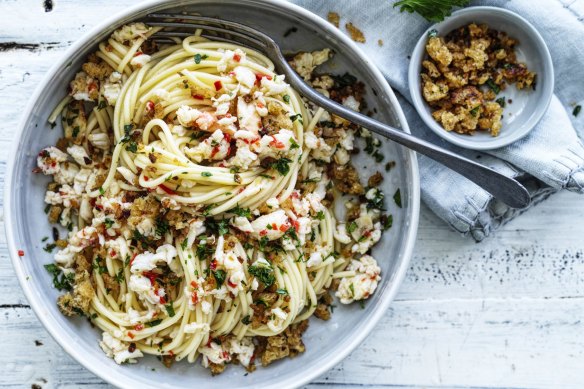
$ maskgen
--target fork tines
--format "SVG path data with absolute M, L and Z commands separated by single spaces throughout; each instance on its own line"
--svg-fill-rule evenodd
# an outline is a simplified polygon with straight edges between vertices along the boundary
M 263 34 L 251 27 L 234 22 L 220 19 L 196 15 L 178 14 L 149 14 L 144 22 L 151 26 L 161 27 L 164 29 L 152 35 L 155 38 L 166 38 L 187 37 L 193 35 L 194 31 L 198 29 L 203 29 L 202 37 L 213 40 L 228 43 L 235 43 L 255 49 L 260 49 L 266 47 L 266 42 L 262 42 Z

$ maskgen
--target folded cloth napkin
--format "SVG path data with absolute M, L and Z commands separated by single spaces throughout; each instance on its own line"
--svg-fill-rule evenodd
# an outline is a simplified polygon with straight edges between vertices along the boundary
M 553 59 L 555 72 L 555 94 L 547 112 L 539 124 L 524 138 L 508 146 L 483 153 L 461 149 L 439 138 L 424 125 L 411 104 L 407 81 L 409 57 L 417 41 L 430 24 L 418 14 L 401 13 L 393 6 L 394 0 L 348 0 L 344 1 L 290 0 L 325 18 L 330 10 L 341 16 L 341 29 L 345 30 L 345 23 L 350 22 L 363 31 L 367 42 L 359 45 L 381 70 L 398 95 L 411 129 L 414 134 L 480 162 L 520 181 L 529 189 L 532 199 L 530 207 L 520 210 L 511 209 L 495 199 L 485 191 L 462 176 L 423 156 L 419 156 L 421 179 L 422 199 L 434 212 L 454 229 L 479 241 L 503 224 L 559 190 L 564 189 L 580 193 L 584 192 L 584 147 L 580 139 L 584 134 L 584 112 L 577 117 L 572 114 L 575 105 L 584 98 L 584 79 L 582 67 L 584 63 L 584 0 L 554 0 L 472 1 L 470 6 L 483 5 L 500 6 L 520 14 L 536 27 L 547 43 Z M 383 42 L 382 47 L 377 43 L 380 38 Z

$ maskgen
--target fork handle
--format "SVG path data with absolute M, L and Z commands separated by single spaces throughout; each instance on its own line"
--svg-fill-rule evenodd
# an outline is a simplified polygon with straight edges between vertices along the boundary
M 436 161 L 465 177 L 484 189 L 499 200 L 513 208 L 523 208 L 530 204 L 530 196 L 526 188 L 514 179 L 501 174 L 490 168 L 419 138 L 373 119 L 348 108 L 324 96 L 306 84 L 291 68 L 283 69 L 286 74 L 289 83 L 293 86 L 306 98 L 329 112 L 334 114 L 362 127 L 366 128 L 375 133 L 383 136 Z

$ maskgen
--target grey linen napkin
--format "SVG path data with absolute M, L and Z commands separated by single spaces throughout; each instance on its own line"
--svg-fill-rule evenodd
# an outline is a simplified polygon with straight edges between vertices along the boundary
M 351 22 L 365 33 L 366 43 L 359 45 L 379 68 L 397 93 L 413 133 L 439 145 L 476 160 L 522 182 L 530 191 L 532 202 L 528 208 L 520 210 L 510 209 L 470 181 L 426 157 L 418 155 L 421 177 L 422 199 L 436 214 L 457 231 L 480 241 L 500 226 L 561 189 L 582 193 L 584 182 L 584 147 L 580 139 L 584 134 L 584 112 L 577 117 L 572 114 L 575 105 L 584 100 L 584 23 L 584 0 L 553 0 L 473 1 L 470 5 L 489 5 L 503 7 L 518 13 L 528 20 L 539 30 L 551 51 L 555 72 L 555 95 L 543 119 L 529 135 L 511 145 L 484 153 L 461 149 L 439 138 L 425 126 L 410 103 L 407 79 L 409 57 L 418 39 L 431 24 L 417 14 L 402 13 L 392 7 L 394 0 L 349 0 L 333 1 L 311 0 L 290 0 L 325 18 L 330 10 L 341 15 L 341 29 L 345 30 L 345 23 Z M 384 46 L 377 45 L 380 38 Z

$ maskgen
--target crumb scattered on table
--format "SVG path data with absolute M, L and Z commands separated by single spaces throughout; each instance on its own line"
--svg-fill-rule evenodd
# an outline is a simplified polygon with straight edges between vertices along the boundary
M 349 22 L 345 26 L 349 33 L 350 33 L 351 39 L 357 42 L 361 43 L 365 43 L 366 41 L 365 37 L 362 31 L 356 27 L 356 26 Z
M 379 39 L 377 43 L 378 43 L 378 46 L 382 47 L 384 43 L 382 39 Z
M 327 17 L 328 21 L 336 27 L 338 28 L 339 26 L 340 21 L 340 17 L 338 13 L 332 11 L 328 13 Z

